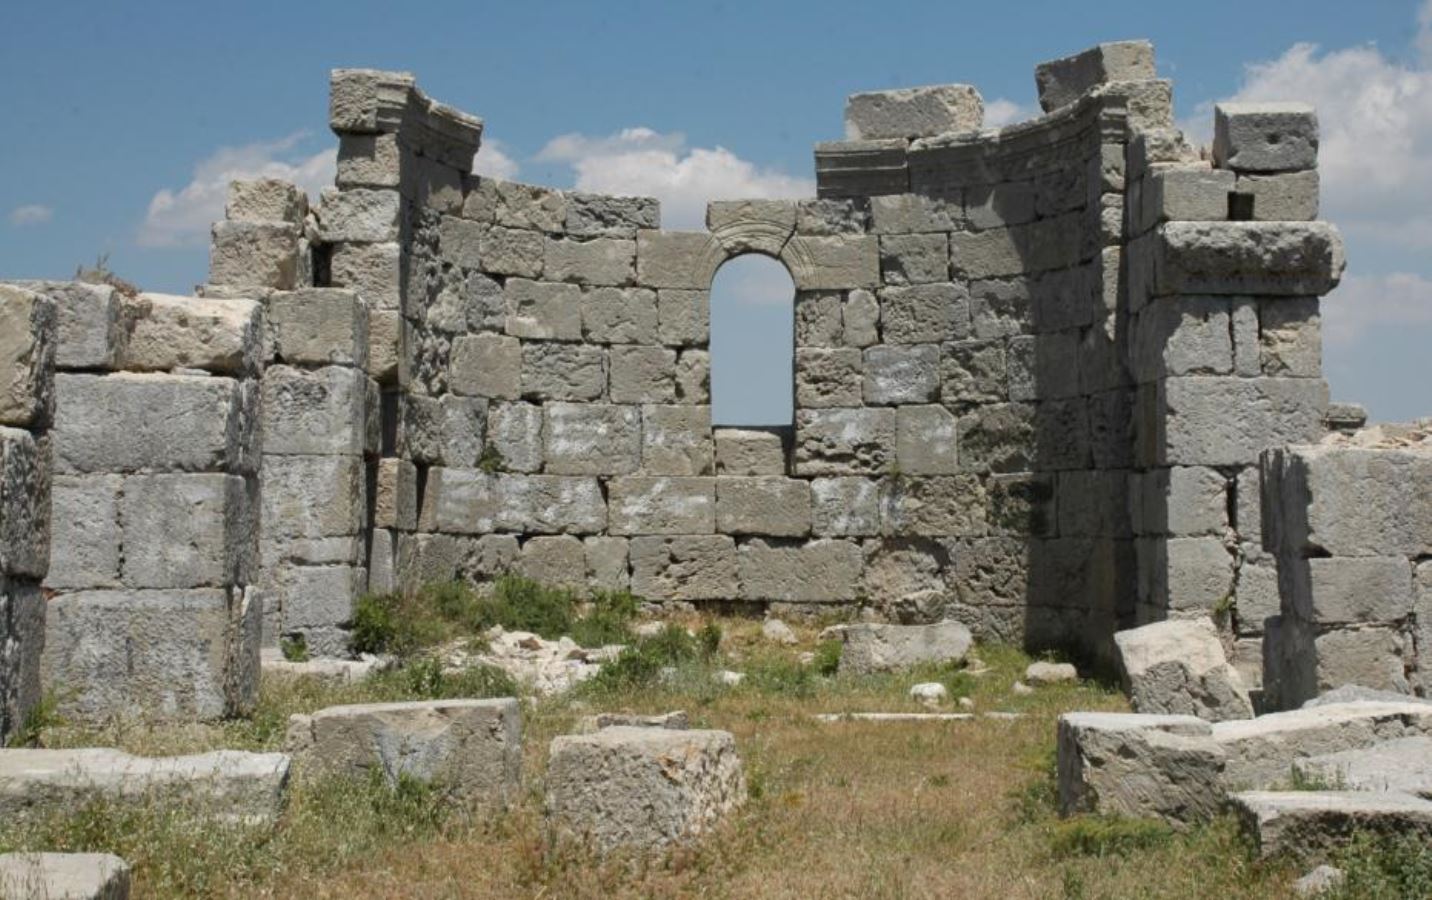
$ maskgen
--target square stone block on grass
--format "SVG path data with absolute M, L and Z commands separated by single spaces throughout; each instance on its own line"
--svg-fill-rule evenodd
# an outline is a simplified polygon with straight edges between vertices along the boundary
M 733 736 L 723 731 L 663 729 L 623 726 L 603 729 L 593 734 L 560 736 L 552 741 L 547 776 L 546 814 L 555 839 L 587 842 L 602 854 L 620 849 L 653 850 L 703 837 L 724 822 L 746 800 L 746 783 Z

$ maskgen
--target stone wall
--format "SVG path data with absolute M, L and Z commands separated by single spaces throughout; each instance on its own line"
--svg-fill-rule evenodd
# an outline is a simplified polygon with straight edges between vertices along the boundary
M 1268 619 L 1265 660 L 1269 705 L 1276 709 L 1294 708 L 1326 690 L 1348 684 L 1432 696 L 1432 494 L 1432 419 L 1406 426 L 1382 425 L 1349 435 L 1333 435 L 1316 444 L 1270 450 L 1262 459 L 1265 535 L 1277 558 L 1281 601 L 1278 613 Z
M 25 288 L 0 284 L 0 747 L 20 728 L 41 694 L 40 659 L 44 643 L 45 606 L 40 585 L 49 565 L 51 454 L 50 428 L 53 414 L 56 309 L 47 297 Z
M 71 716 L 96 719 L 133 714 L 180 718 L 209 718 L 244 712 L 252 706 L 257 690 L 259 602 L 252 592 L 257 547 L 258 381 L 262 357 L 262 307 L 253 300 L 130 295 L 108 285 L 48 283 L 35 286 L 52 298 L 59 312 L 54 426 L 53 553 L 48 575 L 44 679 Z

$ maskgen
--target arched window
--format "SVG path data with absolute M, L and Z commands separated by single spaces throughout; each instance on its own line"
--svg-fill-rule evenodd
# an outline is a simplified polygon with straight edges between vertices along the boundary
M 784 265 L 769 257 L 749 253 L 729 260 L 718 269 L 712 284 L 710 298 L 710 333 L 712 425 L 741 426 L 789 426 L 793 423 L 794 284 Z

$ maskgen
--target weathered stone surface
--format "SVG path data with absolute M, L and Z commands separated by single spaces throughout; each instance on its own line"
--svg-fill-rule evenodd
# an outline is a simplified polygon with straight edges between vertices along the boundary
M 341 190 L 330 188 L 323 190 L 317 212 L 320 235 L 326 242 L 333 243 L 349 241 L 375 243 L 397 240 L 401 205 L 401 197 L 397 191 L 360 188 Z
M 17 853 L 0 854 L 0 896 L 20 900 L 130 900 L 130 867 L 116 855 L 102 853 Z
M 497 403 L 490 406 L 487 427 L 487 446 L 493 449 L 500 459 L 499 469 L 511 472 L 536 472 L 542 467 L 543 427 L 543 409 L 540 405 L 528 403 Z
M 972 85 L 948 84 L 852 94 L 846 99 L 845 122 L 847 137 L 852 140 L 925 137 L 943 133 L 978 130 L 982 124 L 984 108 L 980 93 Z
M 635 594 L 652 599 L 683 601 L 731 598 L 738 583 L 737 551 L 733 539 L 723 535 L 668 537 L 639 537 L 631 539 L 630 552 L 632 570 L 631 589 Z
M 986 496 L 979 479 L 971 475 L 952 475 L 904 478 L 902 474 L 901 480 L 891 486 L 885 501 L 883 528 L 885 534 L 941 536 L 951 535 L 978 536 L 986 533 Z
M 588 340 L 601 343 L 657 344 L 665 335 L 665 329 L 659 329 L 658 294 L 654 291 L 642 288 L 599 287 L 583 294 L 581 302 L 583 329 Z M 682 332 L 684 323 L 673 321 L 669 332 L 675 336 Z M 673 308 L 673 318 L 679 318 Z
M 253 289 L 293 290 L 298 284 L 300 233 L 296 225 L 284 223 L 219 222 L 213 226 L 210 256 L 209 280 L 211 284 Z
M 64 369 L 104 369 L 113 367 L 123 338 L 120 316 L 122 296 L 113 286 L 70 281 L 66 282 L 32 282 L 24 286 L 45 293 L 54 303 L 56 326 L 55 366 Z
M 730 255 L 754 252 L 777 256 L 796 229 L 796 204 L 788 200 L 735 200 L 708 202 L 705 224 Z
M 416 527 L 417 511 L 417 471 L 415 466 L 407 460 L 387 458 L 378 460 L 373 511 L 373 527 L 411 530 Z
M 1234 371 L 1234 346 L 1228 300 L 1214 297 L 1178 297 L 1153 302 L 1141 310 L 1134 320 L 1131 342 L 1131 370 L 1139 381 L 1153 381 L 1168 376 L 1191 375 L 1227 375 Z
M 746 800 L 745 780 L 733 737 L 728 732 L 611 726 L 588 735 L 570 735 L 554 738 L 549 753 L 546 806 L 548 821 L 561 836 L 588 843 L 601 853 L 618 849 L 651 850 L 700 838 L 719 825 Z
M 1094 87 L 1111 82 L 1151 80 L 1156 77 L 1153 46 L 1148 42 L 1139 40 L 1103 43 L 1075 55 L 1039 64 L 1035 75 L 1041 107 L 1046 113 L 1072 103 Z
M 971 648 L 973 639 L 969 629 L 961 623 L 949 621 L 930 625 L 855 624 L 840 627 L 840 635 L 843 645 L 840 660 L 840 671 L 858 674 L 898 671 L 926 663 L 942 664 L 962 661 Z
M 796 404 L 801 408 L 846 407 L 858 406 L 862 403 L 863 362 L 860 350 L 853 348 L 797 348 L 795 363 L 795 386 Z
M 303 369 L 276 364 L 265 371 L 262 387 L 263 403 L 263 449 L 265 454 L 334 454 L 361 455 L 377 441 L 376 416 L 369 405 L 376 401 L 363 370 L 342 366 L 328 366 L 317 369 Z
M 55 305 L 48 297 L 30 290 L 0 283 L 0 425 L 27 427 L 49 425 L 54 402 L 54 370 L 58 338 Z
M 1192 716 L 1079 712 L 1060 715 L 1058 727 L 1058 762 L 1059 808 L 1062 815 L 1081 813 L 1160 818 L 1178 827 L 1212 819 L 1224 802 L 1220 779 L 1224 765 L 1223 753 L 1210 735 L 1210 724 Z
M 1337 703 L 1263 715 L 1253 719 L 1221 722 L 1213 724 L 1213 735 L 1228 756 L 1224 782 L 1232 789 L 1260 789 L 1284 783 L 1290 778 L 1294 760 L 1376 745 L 1388 740 L 1421 735 L 1432 735 L 1432 706 L 1410 699 L 1403 702 L 1368 701 Z
M 680 346 L 703 345 L 709 341 L 709 293 L 705 290 L 662 289 L 658 293 L 658 328 L 661 343 Z
M 809 481 L 777 477 L 721 477 L 716 481 L 716 519 L 718 531 L 729 534 L 748 534 L 796 537 L 808 534 L 811 526 L 811 494 Z
M 650 405 L 642 407 L 641 468 L 644 473 L 655 475 L 697 476 L 713 474 L 714 466 L 710 407 L 702 405 Z
M 712 534 L 715 529 L 715 479 L 708 477 L 663 477 L 627 476 L 612 479 L 608 485 L 611 533 L 625 535 L 688 534 Z
M 1322 341 L 1318 299 L 1310 297 L 1285 300 L 1265 305 L 1260 312 L 1258 335 L 1258 352 L 1260 368 L 1263 374 L 1287 377 L 1315 378 L 1321 376 Z
M 52 525 L 49 569 L 45 577 L 46 585 L 53 588 L 118 587 L 121 551 L 118 505 L 123 477 L 118 475 L 88 475 L 84 476 L 59 476 L 54 479 L 51 492 Z
M 1241 677 L 1227 661 L 1215 627 L 1209 620 L 1169 620 L 1115 633 L 1114 637 L 1126 690 L 1136 711 L 1143 713 L 1193 715 L 1212 721 L 1252 718 L 1253 709 Z
M 1403 557 L 1330 557 L 1309 559 L 1302 565 L 1291 559 L 1283 566 L 1288 570 L 1284 578 L 1291 588 L 1288 609 L 1305 621 L 1320 624 L 1389 624 L 1407 619 L 1413 611 L 1413 574 L 1411 562 Z
M 453 342 L 449 375 L 449 386 L 455 393 L 499 399 L 517 399 L 521 393 L 522 367 L 522 347 L 518 338 L 490 333 L 481 333 L 460 336 Z
M 848 540 L 820 539 L 804 543 L 757 539 L 742 542 L 739 560 L 742 599 L 805 603 L 849 602 L 855 599 L 862 569 L 862 555 L 858 545 Z
M 1293 771 L 1306 783 L 1324 786 L 1329 789 L 1384 792 L 1391 791 L 1432 799 L 1432 737 L 1415 736 L 1391 740 L 1372 746 L 1293 760 Z
M 1224 103 L 1215 104 L 1213 155 L 1216 166 L 1240 171 L 1269 172 L 1311 169 L 1316 167 L 1319 142 L 1318 119 L 1312 107 L 1301 103 Z
M 307 195 L 293 184 L 276 178 L 255 179 L 229 182 L 224 218 L 231 221 L 258 222 L 285 222 L 301 226 L 308 211 Z
M 365 704 L 324 708 L 310 715 L 291 715 L 284 747 L 304 776 L 330 774 L 365 780 L 374 770 L 392 787 L 404 776 L 433 784 L 439 791 L 485 807 L 502 807 L 514 800 L 519 789 L 521 762 L 521 709 L 514 698 L 482 700 L 465 699 Z
M 497 530 L 536 533 L 598 534 L 607 527 L 607 511 L 600 485 L 594 477 L 490 474 L 478 470 L 435 467 L 429 471 L 429 480 L 419 516 L 419 530 L 456 534 L 483 534 Z
M 634 238 L 638 229 L 659 228 L 660 210 L 658 200 L 649 197 L 617 196 L 574 192 L 566 194 L 567 208 L 565 227 L 567 234 L 580 237 L 600 236 Z
M 1146 274 L 1143 281 L 1155 296 L 1182 294 L 1313 296 L 1325 294 L 1338 285 L 1346 263 L 1341 236 L 1333 226 L 1323 222 L 1290 223 L 1241 222 L 1171 222 L 1162 226 L 1149 252 L 1153 253 L 1151 278 Z M 1130 276 L 1139 281 L 1138 272 Z
M 1305 443 L 1322 435 L 1321 414 L 1327 403 L 1327 386 L 1319 379 L 1237 378 L 1190 376 L 1163 379 L 1154 398 L 1155 413 L 1162 422 L 1151 454 L 1156 465 L 1240 465 L 1255 460 L 1264 449 L 1291 443 Z
M 332 286 L 347 288 L 357 293 L 368 305 L 370 309 L 397 310 L 400 305 L 400 245 L 394 241 L 389 243 L 365 244 L 342 243 L 334 247 L 330 264 L 330 278 Z
M 411 73 L 351 68 L 333 69 L 330 76 L 330 98 L 329 121 L 330 128 L 337 133 L 375 133 L 394 130 L 400 122 L 416 82 Z
M 996 402 L 1008 399 L 1006 355 L 1005 342 L 997 340 L 953 341 L 942 345 L 940 362 L 941 372 L 940 395 L 949 406 L 982 402 Z
M 577 591 L 585 590 L 586 555 L 582 541 L 570 535 L 531 537 L 524 542 L 516 568 L 517 573 L 540 584 L 564 587 Z
M 879 244 L 876 236 L 846 235 L 822 237 L 798 235 L 789 240 L 781 254 L 781 259 L 786 265 L 798 290 L 848 290 L 860 288 L 874 288 L 880 284 Z
M 289 773 L 290 757 L 277 753 L 252 753 L 224 750 L 199 755 L 151 758 L 133 756 L 111 748 L 62 749 L 11 749 L 0 751 L 0 814 L 9 822 L 37 821 L 62 810 L 77 812 L 99 800 L 124 805 L 146 803 L 162 810 L 182 811 L 234 824 L 267 825 L 276 821 L 282 809 Z
M 963 285 L 944 283 L 885 288 L 880 292 L 882 336 L 887 343 L 922 344 L 966 338 L 970 333 L 969 293 Z
M 276 357 L 284 363 L 307 365 L 338 364 L 366 368 L 369 342 L 367 305 L 356 292 L 330 288 L 313 288 L 273 295 L 265 304 L 266 322 Z
M 485 232 L 480 242 L 479 253 L 484 271 L 494 274 L 536 279 L 542 272 L 544 249 L 544 240 L 541 234 L 533 231 L 497 226 L 491 226 Z
M 1305 864 L 1327 860 L 1338 850 L 1347 846 L 1356 834 L 1404 837 L 1432 841 L 1432 801 L 1400 794 L 1352 791 L 1253 791 L 1231 794 L 1230 803 L 1244 830 L 1253 839 L 1262 857 L 1283 856 L 1299 860 Z
M 865 403 L 872 405 L 926 403 L 938 399 L 940 386 L 939 346 L 935 344 L 881 345 L 864 350 L 864 374 L 863 391 Z
M 400 145 L 396 134 L 370 134 L 340 133 L 335 184 L 341 188 L 360 187 L 377 187 L 397 189 L 402 185 L 402 165 L 406 163 L 413 166 L 414 162 L 406 149 Z M 229 218 L 235 218 L 230 211 Z
M 1157 166 L 1150 171 L 1141 185 L 1141 207 L 1132 211 L 1131 234 L 1137 234 L 1166 221 L 1222 221 L 1229 218 L 1229 196 L 1234 190 L 1236 180 L 1235 173 L 1202 165 Z
M 604 393 L 606 378 L 606 355 L 601 347 L 568 343 L 524 342 L 522 349 L 522 395 L 525 399 L 574 401 L 598 399 Z
M 1026 669 L 1024 681 L 1033 686 L 1037 686 L 1076 682 L 1079 674 L 1073 664 L 1037 661 L 1030 664 Z
M 366 500 L 364 459 L 353 455 L 270 455 L 265 457 L 261 471 L 260 516 L 264 540 L 285 542 L 289 539 L 317 539 L 326 537 L 356 535 L 362 530 Z
M 621 475 L 638 471 L 642 454 L 642 426 L 640 409 L 633 406 L 598 404 L 551 403 L 546 406 L 543 434 L 546 471 L 556 474 L 601 475 Z
M 629 567 L 629 542 L 626 538 L 603 537 L 586 537 L 583 542 L 587 586 L 595 590 L 616 591 L 628 590 L 630 584 Z
M 20 429 L 0 427 L 0 580 L 7 575 L 44 578 L 50 562 L 51 484 L 50 442 Z
M 912 234 L 908 235 L 882 235 L 880 241 L 882 280 L 889 285 L 911 285 L 946 282 L 950 276 L 948 240 L 944 234 Z
M 933 475 L 952 474 L 958 471 L 957 456 L 956 418 L 945 407 L 936 405 L 900 406 L 896 411 L 896 464 L 901 475 Z
M 612 347 L 609 352 L 609 390 L 611 401 L 619 403 L 670 403 L 677 399 L 676 371 L 677 351 L 671 348 L 623 345 Z
M 636 244 L 631 239 L 595 238 L 583 241 L 549 239 L 545 243 L 543 272 L 545 277 L 554 281 L 563 281 L 586 285 L 623 285 L 631 282 L 635 264 Z
M 125 472 L 144 470 L 219 470 L 239 464 L 253 423 L 239 383 L 229 378 L 169 374 L 123 373 L 106 376 L 62 373 L 56 376 L 55 463 L 56 473 Z
M 1250 198 L 1252 203 L 1251 218 L 1256 221 L 1310 221 L 1318 218 L 1320 183 L 1317 169 L 1262 175 L 1239 173 L 1236 186 L 1237 193 Z
M 880 533 L 881 525 L 880 494 L 879 482 L 870 479 L 855 477 L 825 477 L 811 480 L 812 530 L 815 535 L 825 537 L 854 536 L 873 536 Z
M 210 719 L 247 713 L 257 699 L 261 604 L 256 598 L 221 589 L 116 591 L 83 591 L 55 597 L 48 602 L 42 669 L 44 682 L 69 687 L 63 706 L 66 714 L 87 721 L 144 716 L 162 719 Z
M 865 290 L 853 290 L 848 292 L 842 311 L 844 343 L 850 346 L 863 348 L 878 342 L 879 303 L 872 292 Z
M 231 474 L 178 474 L 130 475 L 124 479 L 119 510 L 124 535 L 121 580 L 127 586 L 137 588 L 193 588 L 247 583 L 255 547 L 255 521 L 245 480 Z
M 508 312 L 506 329 L 509 334 L 523 338 L 577 341 L 582 339 L 581 290 L 576 285 L 529 281 L 525 279 L 514 278 L 508 280 L 504 289 Z
M 676 400 L 683 403 L 710 404 L 710 356 L 706 350 L 687 349 L 682 351 L 677 363 L 675 372 Z
M 743 476 L 782 475 L 786 473 L 785 452 L 781 435 L 773 431 L 731 428 L 716 428 L 714 432 L 716 471 L 719 475 Z
M 648 287 L 685 289 L 707 291 L 717 268 L 724 259 L 724 252 L 713 236 L 700 232 L 674 232 L 647 230 L 637 231 L 636 281 L 640 284 Z
M 883 474 L 890 464 L 896 425 L 894 409 L 844 409 L 796 410 L 795 469 L 797 475 L 834 475 Z

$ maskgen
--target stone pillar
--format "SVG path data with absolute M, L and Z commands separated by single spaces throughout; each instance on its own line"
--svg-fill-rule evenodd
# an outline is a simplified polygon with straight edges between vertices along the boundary
M 257 544 L 257 409 L 263 323 L 261 306 L 253 300 L 122 294 L 109 285 L 45 284 L 58 309 L 52 563 L 45 584 L 49 594 L 42 673 L 47 690 L 56 690 L 67 716 L 95 720 L 134 714 L 171 719 L 206 719 L 245 713 L 257 698 L 260 602 L 251 589 Z
M 53 410 L 55 312 L 53 303 L 43 295 L 18 286 L 0 285 L 0 747 L 20 728 L 40 696 L 40 659 L 44 641 L 45 604 L 39 587 L 49 565 L 51 464 L 49 431 Z
M 1224 625 L 1240 669 L 1258 683 L 1264 621 L 1277 612 L 1277 574 L 1260 538 L 1257 461 L 1262 450 L 1321 436 L 1328 390 L 1321 376 L 1318 298 L 1336 285 L 1344 266 L 1341 238 L 1330 224 L 1308 220 L 1316 213 L 1316 119 L 1306 107 L 1287 113 L 1271 125 L 1257 108 L 1219 107 L 1213 163 L 1199 160 L 1177 132 L 1153 129 L 1139 135 L 1129 146 L 1127 199 L 1130 365 L 1137 384 L 1135 419 L 1136 472 L 1131 502 L 1138 542 L 1140 623 L 1171 617 L 1212 616 Z

